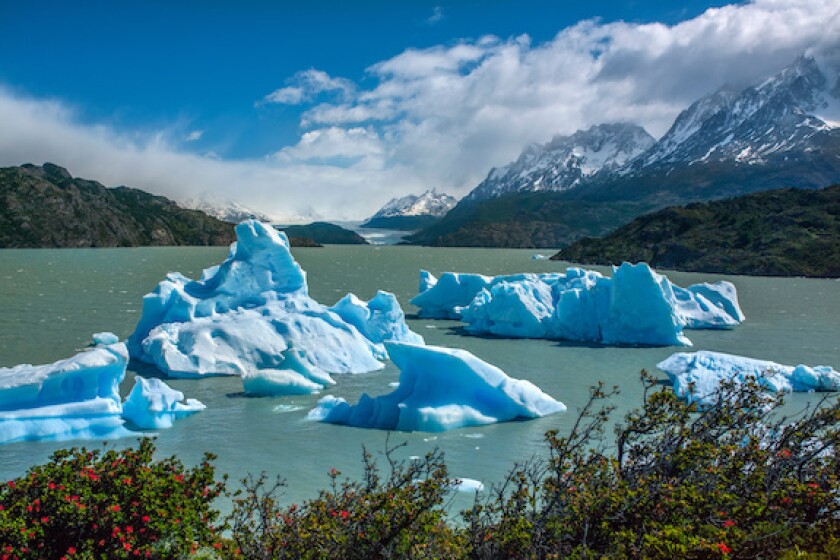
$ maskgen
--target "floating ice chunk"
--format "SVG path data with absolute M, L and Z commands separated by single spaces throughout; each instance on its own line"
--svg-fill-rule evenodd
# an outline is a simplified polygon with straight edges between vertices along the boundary
M 794 367 L 773 362 L 717 352 L 702 351 L 693 353 L 676 353 L 656 366 L 668 375 L 673 384 L 675 393 L 689 402 L 697 402 L 702 405 L 712 404 L 722 381 L 742 383 L 752 379 L 769 392 L 779 392 L 836 391 L 840 390 L 840 373 L 827 366 L 810 367 L 802 365 Z
M 549 255 L 541 254 L 533 254 L 531 257 L 532 260 L 549 260 L 550 256 Z
M 511 378 L 499 369 L 463 350 L 398 343 L 385 343 L 391 359 L 400 369 L 400 384 L 392 393 L 374 398 L 364 393 L 356 405 L 351 406 L 344 399 L 328 396 L 320 399 L 316 408 L 308 414 L 310 419 L 359 427 L 392 430 L 438 432 L 461 427 L 482 425 L 521 418 L 533 418 L 567 410 L 564 404 L 548 396 L 530 382 Z
M 144 297 L 143 314 L 128 342 L 132 357 L 154 365 L 171 376 L 237 375 L 260 370 L 282 370 L 283 352 L 293 346 L 310 367 L 332 373 L 358 373 L 380 369 L 386 354 L 380 341 L 390 339 L 422 341 L 420 337 L 408 329 L 401 309 L 393 295 L 382 292 L 367 304 L 350 295 L 339 308 L 352 322 L 308 296 L 305 274 L 292 257 L 286 236 L 267 225 L 250 219 L 236 226 L 237 239 L 227 259 L 219 265 L 206 269 L 198 281 L 191 281 L 174 272 Z
M 138 375 L 135 379 L 135 384 L 123 405 L 123 416 L 139 429 L 163 429 L 171 427 L 176 419 L 204 410 L 206 406 L 198 400 L 192 399 L 185 400 L 182 392 L 173 389 L 157 378 L 144 378 Z
M 476 274 L 470 274 L 446 272 L 436 282 L 431 283 L 426 280 L 425 284 L 426 288 L 411 300 L 411 303 L 420 308 L 418 315 L 425 318 L 454 319 L 461 318 L 456 308 L 469 305 L 478 293 L 490 284 L 493 278 Z M 428 272 L 421 270 L 420 277 L 421 288 L 424 286 L 424 274 L 432 278 Z
M 455 491 L 467 493 L 477 493 L 484 490 L 484 484 L 478 480 L 467 478 L 459 478 L 453 480 L 453 484 L 452 487 Z
M 405 316 L 395 296 L 391 293 L 379 290 L 373 299 L 368 302 L 364 302 L 353 294 L 348 294 L 333 306 L 330 310 L 334 312 L 345 321 L 353 325 L 367 338 L 376 343 L 392 341 L 420 344 L 424 343 L 422 336 L 410 330 L 405 322 Z
M 437 282 L 437 278 L 428 271 L 420 269 L 419 278 L 419 288 L 418 293 L 422 293 L 432 288 Z
M 686 328 L 698 329 L 730 328 L 740 324 L 745 318 L 738 301 L 736 288 L 732 283 L 725 281 L 720 281 L 715 283 L 704 283 L 692 285 L 685 288 L 673 286 L 674 293 L 676 298 L 676 310 Z
M 682 328 L 727 328 L 738 324 L 745 318 L 739 307 L 735 288 L 729 281 L 678 288 L 643 262 L 635 265 L 624 263 L 608 279 L 597 272 L 571 267 L 564 273 L 506 275 L 492 278 L 446 272 L 436 284 L 412 299 L 412 303 L 421 307 L 419 315 L 435 318 L 459 318 L 468 324 L 467 331 L 478 334 L 532 338 L 564 339 L 614 344 L 691 345 Z M 456 304 L 472 295 L 469 304 Z
M 118 336 L 113 333 L 109 332 L 100 332 L 93 334 L 93 341 L 94 345 L 99 346 L 117 344 L 119 340 Z
M 526 338 L 545 338 L 548 320 L 552 315 L 554 308 L 552 298 L 551 287 L 535 277 L 516 282 L 503 281 L 494 284 L 489 289 L 482 289 L 469 306 L 460 310 L 462 320 L 468 323 L 467 331 L 478 333 L 489 333 L 499 336 L 506 336 Z
M 675 300 L 672 285 L 665 277 L 654 272 L 644 263 L 633 265 L 625 262 L 614 271 L 612 279 L 612 292 L 606 321 L 602 327 L 602 342 L 609 344 L 620 344 L 625 343 L 659 345 L 692 345 L 682 332 L 682 324 L 677 315 L 674 304 Z
M 123 428 L 121 400 L 118 387 L 124 377 L 128 356 L 125 346 L 121 344 L 97 347 L 51 364 L 35 366 L 24 364 L 9 368 L 0 368 L 0 443 L 28 440 L 65 440 L 79 438 L 113 438 L 130 434 Z
M 243 372 L 242 377 L 243 387 L 246 394 L 261 396 L 271 396 L 318 393 L 328 385 L 336 383 L 327 373 L 311 366 L 304 358 L 299 350 L 292 348 L 285 350 L 282 354 L 283 360 L 280 365 L 281 369 L 265 369 Z

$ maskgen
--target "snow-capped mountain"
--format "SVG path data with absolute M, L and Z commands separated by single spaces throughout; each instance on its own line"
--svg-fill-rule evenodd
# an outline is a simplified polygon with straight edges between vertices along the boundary
M 728 161 L 749 164 L 764 164 L 770 159 L 791 157 L 795 154 L 814 149 L 824 141 L 826 135 L 835 134 L 840 122 L 840 83 L 836 69 L 828 67 L 821 69 L 814 57 L 799 57 L 794 63 L 777 74 L 755 85 L 740 91 L 724 88 L 697 101 L 679 115 L 670 130 L 649 150 L 619 172 L 623 174 L 708 162 Z
M 428 190 L 420 195 L 410 195 L 400 198 L 392 199 L 373 215 L 370 219 L 383 218 L 391 218 L 399 216 L 427 216 L 440 217 L 444 215 L 455 206 L 457 199 L 444 193 L 438 193 L 434 190 Z
M 207 214 L 220 220 L 232 223 L 238 223 L 244 220 L 253 218 L 265 222 L 271 222 L 270 218 L 264 214 L 255 211 L 239 203 L 229 199 L 222 201 L 203 198 L 193 198 L 182 201 L 181 205 L 186 208 L 199 210 Z
M 474 189 L 464 200 L 471 203 L 515 192 L 542 191 L 559 191 L 569 189 L 598 174 L 615 171 L 647 150 L 655 143 L 655 139 L 642 128 L 632 124 L 620 123 L 593 126 L 586 130 L 580 130 L 569 136 L 556 136 L 545 145 L 534 144 L 526 148 L 516 161 L 500 168 L 492 169 L 485 180 Z

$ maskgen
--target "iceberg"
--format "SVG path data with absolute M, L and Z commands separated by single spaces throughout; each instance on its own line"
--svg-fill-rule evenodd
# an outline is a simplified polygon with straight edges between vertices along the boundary
M 61 441 L 80 438 L 114 438 L 129 434 L 123 427 L 122 409 L 119 386 L 125 375 L 129 355 L 124 345 L 120 343 L 94 348 L 51 364 L 34 366 L 26 364 L 0 369 L 0 444 L 29 440 L 52 440 Z
M 405 316 L 394 294 L 380 290 L 373 299 L 366 303 L 353 294 L 348 294 L 329 309 L 335 313 L 343 320 L 356 327 L 363 336 L 376 343 L 387 341 L 398 341 L 424 345 L 424 339 L 418 334 L 410 330 L 405 323 Z
M 204 404 L 194 399 L 185 400 L 182 392 L 172 389 L 161 380 L 156 378 L 144 378 L 136 375 L 134 386 L 123 405 L 123 417 L 139 429 L 162 429 L 172 427 L 174 420 L 200 411 L 206 408 Z
M 281 365 L 283 369 L 265 369 L 249 371 L 242 374 L 243 388 L 246 394 L 254 396 L 274 396 L 318 393 L 327 386 L 335 383 L 333 379 L 326 373 L 311 366 L 303 359 L 300 351 L 290 348 L 282 353 L 283 361 Z
M 689 402 L 696 402 L 703 407 L 714 404 L 716 395 L 721 383 L 725 381 L 740 383 L 752 380 L 771 393 L 787 392 L 836 391 L 840 390 L 840 373 L 828 366 L 811 367 L 803 365 L 794 366 L 784 365 L 775 362 L 710 351 L 701 351 L 692 353 L 676 353 L 656 366 L 668 375 L 676 394 Z
M 119 340 L 118 336 L 111 332 L 97 332 L 99 333 L 94 333 L 92 337 L 94 346 L 104 346 L 108 345 L 117 344 Z
M 343 399 L 328 395 L 318 401 L 318 406 L 308 414 L 309 419 L 364 428 L 407 431 L 439 432 L 462 427 L 483 425 L 497 422 L 540 417 L 567 410 L 565 405 L 547 395 L 529 381 L 510 378 L 502 370 L 483 361 L 465 350 L 400 343 L 385 343 L 391 359 L 400 369 L 399 386 L 391 393 L 373 398 L 364 393 L 356 405 L 350 405 Z
M 284 370 L 287 349 L 294 348 L 309 367 L 329 373 L 359 373 L 380 369 L 387 354 L 382 343 L 387 340 L 423 341 L 405 325 L 404 315 L 393 295 L 382 291 L 367 304 L 350 295 L 330 309 L 309 296 L 305 273 L 292 256 L 286 236 L 269 225 L 248 219 L 236 226 L 237 239 L 225 261 L 204 271 L 199 280 L 191 280 L 178 273 L 171 273 L 144 297 L 142 316 L 128 342 L 131 357 L 153 365 L 172 377 L 197 377 L 213 375 L 242 375 L 263 370 Z M 263 377 L 277 379 L 277 374 L 270 373 Z
M 688 346 L 692 342 L 683 334 L 683 329 L 732 328 L 744 320 L 734 285 L 725 281 L 692 285 L 686 288 L 674 285 L 666 277 L 655 272 L 645 263 L 633 264 L 625 263 L 615 268 L 611 279 L 597 272 L 571 267 L 565 273 L 525 274 L 490 277 L 472 274 L 444 273 L 438 281 L 426 271 L 421 271 L 420 285 L 427 288 L 412 299 L 412 303 L 420 307 L 419 315 L 424 317 L 458 319 L 467 323 L 466 330 L 471 333 L 513 337 L 586 341 L 611 344 L 676 345 Z

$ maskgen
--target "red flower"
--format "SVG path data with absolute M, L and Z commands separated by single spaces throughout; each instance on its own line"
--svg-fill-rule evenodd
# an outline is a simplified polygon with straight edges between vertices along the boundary
M 147 515 L 143 515 L 141 519 L 144 523 L 149 523 L 151 518 Z
M 736 525 L 736 522 L 732 520 L 726 520 L 723 525 L 726 528 L 728 528 Z
M 76 553 L 76 548 L 71 546 L 67 550 L 67 554 L 71 554 L 71 555 Z
M 725 544 L 724 542 L 721 542 L 716 545 L 720 552 L 725 555 L 730 553 L 732 549 Z
M 7 483 L 8 487 L 14 489 L 16 486 L 15 482 L 13 480 L 9 480 Z
M 47 523 L 49 520 L 49 518 L 45 516 L 46 517 L 42 517 L 41 520 L 42 523 Z
M 339 514 L 344 520 L 348 519 L 349 515 L 348 511 L 342 510 L 339 513 Z
M 112 506 L 111 507 L 110 509 L 115 512 L 119 512 L 121 508 L 120 507 L 120 506 L 116 504 Z

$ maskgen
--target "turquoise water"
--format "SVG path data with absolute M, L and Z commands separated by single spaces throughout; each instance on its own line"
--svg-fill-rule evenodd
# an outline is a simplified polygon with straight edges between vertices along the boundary
M 127 249 L 37 250 L 0 250 L 0 366 L 49 362 L 72 355 L 89 343 L 91 333 L 108 329 L 126 338 L 139 318 L 142 298 L 169 271 L 179 271 L 191 277 L 226 257 L 226 248 L 135 248 Z M 532 421 L 458 430 L 442 434 L 399 434 L 390 441 L 406 441 L 400 456 L 421 455 L 436 445 L 445 451 L 452 475 L 490 482 L 498 481 L 513 464 L 543 451 L 543 434 L 550 429 L 568 430 L 591 385 L 598 380 L 621 387 L 618 414 L 638 405 L 641 391 L 637 373 L 643 368 L 655 371 L 655 364 L 679 348 L 616 348 L 546 341 L 477 338 L 462 335 L 456 322 L 409 319 L 410 326 L 430 343 L 466 349 L 517 377 L 530 380 L 569 407 L 568 413 Z M 176 454 L 187 463 L 197 462 L 206 450 L 218 454 L 217 468 L 235 478 L 263 471 L 284 476 L 288 482 L 287 501 L 310 497 L 328 482 L 327 473 L 332 466 L 349 474 L 359 473 L 362 444 L 374 452 L 384 449 L 385 433 L 310 422 L 304 418 L 319 397 L 242 398 L 239 378 L 214 378 L 201 380 L 170 380 L 170 385 L 205 403 L 209 409 L 159 433 L 157 444 L 163 455 Z M 758 278 L 678 273 L 668 274 L 679 285 L 726 278 L 736 284 L 747 321 L 732 331 L 688 331 L 696 348 L 729 352 L 789 363 L 840 365 L 840 280 Z M 492 274 L 563 271 L 568 263 L 532 260 L 533 250 L 334 246 L 318 249 L 295 249 L 295 255 L 308 274 L 311 294 L 321 303 L 332 304 L 350 290 L 366 300 L 379 288 L 394 292 L 409 315 L 416 311 L 407 301 L 416 293 L 418 269 L 426 268 L 437 274 L 446 270 Z M 68 443 L 24 443 L 0 446 L 0 481 L 16 476 Z M 355 401 L 361 393 L 384 394 L 399 374 L 390 364 L 384 370 L 368 374 L 337 377 L 338 384 L 328 392 Z M 803 393 L 788 399 L 794 410 L 817 397 Z M 132 384 L 130 373 L 125 384 L 126 393 Z M 77 442 L 91 447 L 99 442 Z M 132 440 L 114 442 L 123 446 Z

